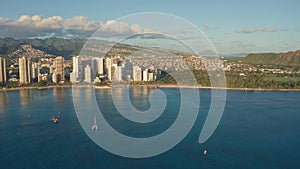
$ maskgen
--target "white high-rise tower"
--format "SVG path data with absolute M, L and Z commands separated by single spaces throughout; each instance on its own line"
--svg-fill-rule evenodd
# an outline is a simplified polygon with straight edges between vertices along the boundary
M 0 57 L 0 84 L 5 84 L 7 80 L 6 77 L 6 60 L 5 59 Z
M 112 80 L 112 59 L 108 58 L 106 58 L 105 62 L 106 60 L 105 64 L 106 63 L 105 67 L 106 65 L 106 71 L 108 79 L 108 80 Z
M 86 65 L 85 69 L 84 67 L 85 77 L 84 82 L 89 83 L 93 82 L 92 81 L 91 67 L 88 65 Z
M 142 81 L 142 71 L 141 67 L 137 66 L 133 66 L 133 80 L 136 81 Z
M 70 81 L 72 82 L 76 82 L 78 81 L 79 73 L 79 56 L 74 56 L 73 59 L 73 71 L 74 72 L 70 73 Z
M 31 64 L 30 59 L 28 59 L 24 57 L 20 58 L 19 59 L 19 73 L 20 83 L 25 84 L 30 83 L 31 81 Z

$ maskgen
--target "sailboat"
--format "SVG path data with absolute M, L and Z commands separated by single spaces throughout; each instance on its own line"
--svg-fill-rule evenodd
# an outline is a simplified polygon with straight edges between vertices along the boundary
M 98 126 L 96 122 L 96 116 L 94 114 L 94 123 L 92 127 L 92 130 L 97 130 L 98 128 Z
M 203 153 L 203 155 L 207 155 L 207 150 L 204 150 Z

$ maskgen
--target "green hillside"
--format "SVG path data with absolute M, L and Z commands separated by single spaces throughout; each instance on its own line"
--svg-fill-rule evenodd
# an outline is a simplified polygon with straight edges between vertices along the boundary
M 86 39 L 69 39 L 57 38 L 35 39 L 22 39 L 4 38 L 0 38 L 0 55 L 4 56 L 8 56 L 17 50 L 21 48 L 21 45 L 31 45 L 35 49 L 42 51 L 46 53 L 58 56 L 62 56 L 66 59 L 70 59 L 72 55 L 78 55 L 80 52 L 83 46 L 86 42 Z M 129 55 L 136 51 L 147 49 L 144 47 L 132 45 L 117 43 L 107 55 L 114 55 L 117 53 L 120 55 Z M 110 41 L 95 41 L 89 40 L 89 46 L 93 43 L 100 45 L 108 45 L 109 48 Z M 165 49 L 168 51 L 173 53 L 177 55 L 191 55 L 187 53 L 175 50 Z
M 300 50 L 296 50 L 298 51 L 294 51 L 285 53 L 255 53 L 247 55 L 248 56 L 244 58 L 241 60 L 247 63 L 256 64 L 277 65 L 294 66 L 300 66 Z
M 1 38 L 0 41 L 0 55 L 2 55 L 6 56 L 11 53 L 20 48 L 20 45 L 31 45 L 33 48 L 38 49 L 47 53 L 60 56 L 64 56 L 66 58 L 70 58 L 71 55 L 78 54 L 80 51 L 86 40 L 84 39 L 67 39 L 57 38 L 37 39 L 21 39 L 5 38 Z

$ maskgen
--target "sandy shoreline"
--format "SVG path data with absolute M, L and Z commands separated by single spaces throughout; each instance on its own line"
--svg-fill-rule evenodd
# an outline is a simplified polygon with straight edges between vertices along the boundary
M 64 86 L 47 86 L 35 87 L 29 86 L 23 87 L 7 88 L 1 88 L 0 91 L 7 91 L 20 90 L 35 89 L 45 89 L 60 88 L 68 88 L 73 86 L 66 85 Z
M 144 87 L 163 88 L 193 88 L 204 89 L 223 90 L 233 90 L 252 91 L 300 91 L 300 89 L 271 89 L 253 88 L 237 88 L 219 87 L 200 86 L 180 86 L 172 84 L 167 84 L 163 85 L 159 84 L 161 85 L 129 85 L 132 87 Z M 70 88 L 73 86 L 71 85 L 67 85 L 63 86 L 51 86 L 33 87 L 24 87 L 8 88 L 4 88 L 0 89 L 0 91 L 7 91 L 18 90 L 37 89 L 43 89 L 62 88 Z M 92 86 L 96 89 L 107 89 L 112 88 L 109 86 Z M 86 86 L 78 86 L 81 87 L 88 87 Z
M 72 85 L 63 85 L 61 86 L 49 86 L 33 87 L 29 86 L 25 87 L 21 87 L 9 88 L 4 88 L 0 89 L 0 91 L 6 91 L 21 90 L 36 89 L 46 89 L 61 88 L 72 88 Z M 102 89 L 111 88 L 108 86 L 94 86 L 96 90 L 97 89 Z M 78 86 L 81 87 L 87 87 L 85 86 Z
M 153 87 L 164 88 L 192 88 L 207 89 L 224 90 L 234 90 L 251 91 L 300 91 L 300 89 L 271 89 L 255 88 L 238 88 L 222 87 L 217 87 L 201 86 L 185 86 L 169 85 L 153 85 Z

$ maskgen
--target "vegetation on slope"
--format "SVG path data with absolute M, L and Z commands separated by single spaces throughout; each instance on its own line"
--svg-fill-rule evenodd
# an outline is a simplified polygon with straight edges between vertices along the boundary
M 66 57 L 64 58 L 68 59 L 70 58 L 70 56 L 79 54 L 80 51 L 86 41 L 85 39 L 67 39 L 57 38 L 37 39 L 19 39 L 8 38 L 4 38 L 0 39 L 0 55 L 9 56 L 7 55 L 15 51 L 20 48 L 20 46 L 25 44 L 27 45 L 31 45 L 33 48 L 38 49 L 47 53 L 50 54 Z
M 300 50 L 298 50 L 296 51 L 284 53 L 256 53 L 250 54 L 246 57 L 241 60 L 246 63 L 257 64 L 276 65 L 295 66 L 300 66 Z

